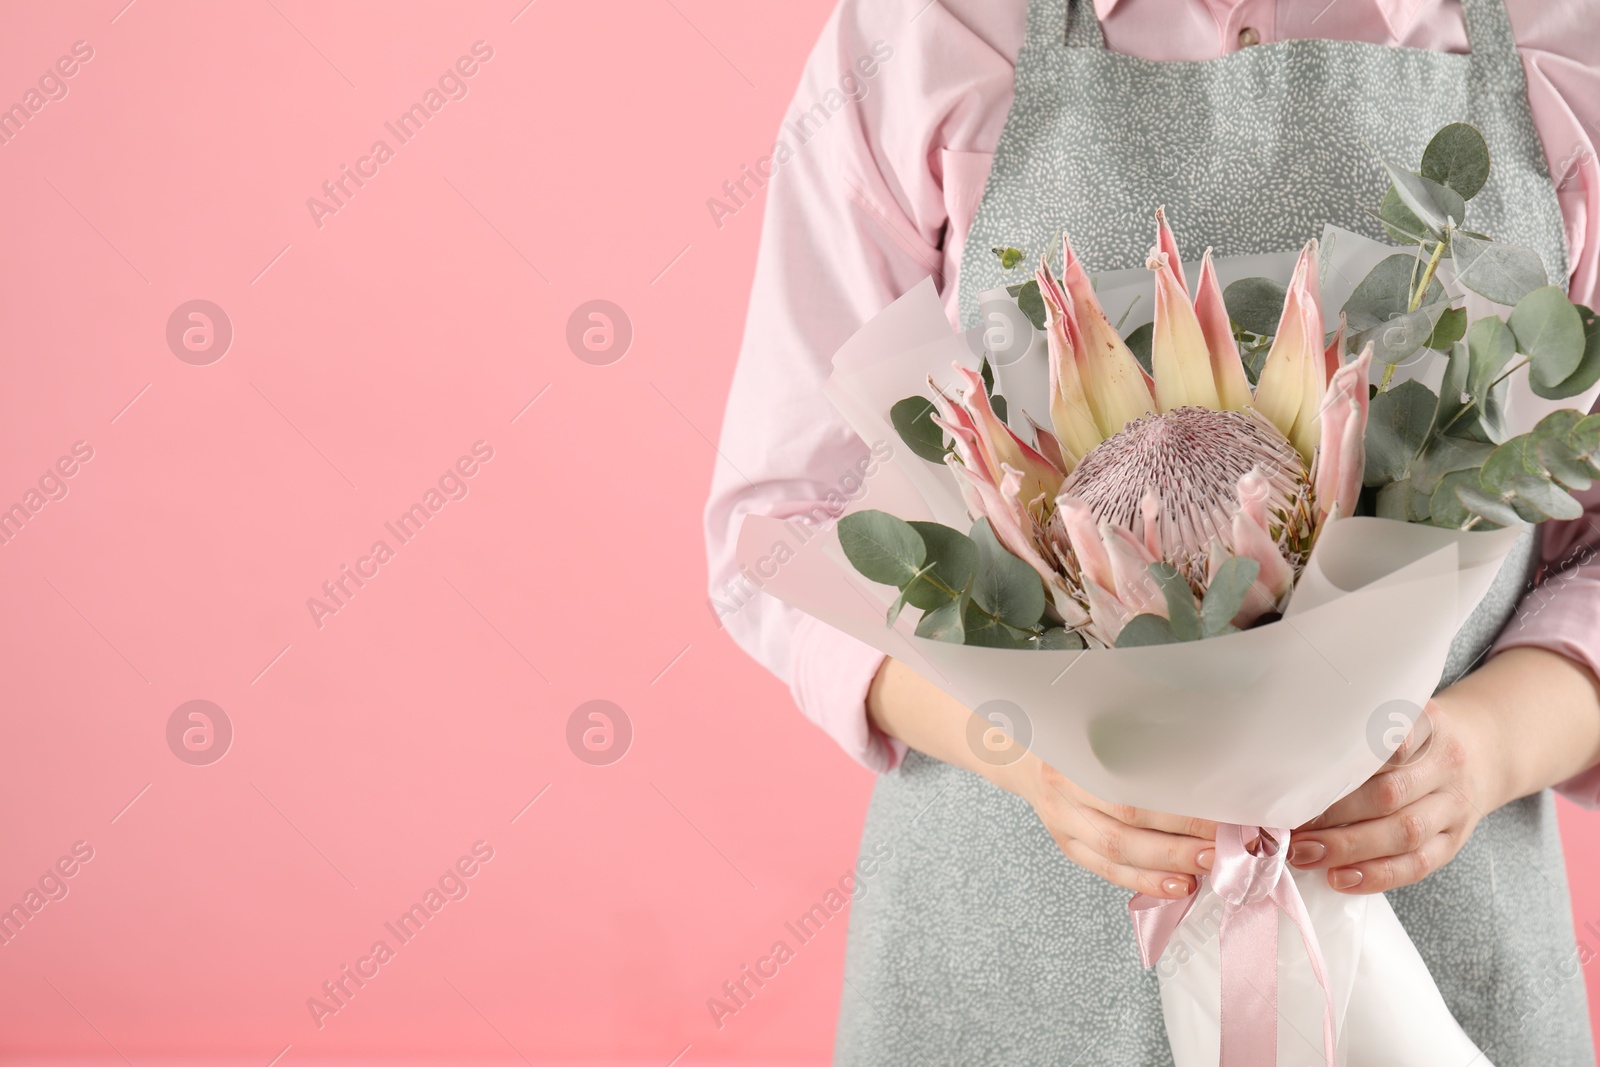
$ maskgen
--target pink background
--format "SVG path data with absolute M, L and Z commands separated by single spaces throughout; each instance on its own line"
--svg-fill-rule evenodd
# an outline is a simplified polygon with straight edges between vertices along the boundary
M 717 1028 L 705 1004 L 850 868 L 870 782 L 789 706 L 786 693 L 721 635 L 706 604 L 699 518 L 759 232 L 759 202 L 715 226 L 705 200 L 767 149 L 829 2 L 755 5 L 716 0 L 325 5 L 298 0 L 110 0 L 80 5 L 12 4 L 0 43 L 0 106 L 19 100 L 80 39 L 94 54 L 0 151 L 0 195 L 10 207 L 0 268 L 0 508 L 19 502 L 78 440 L 94 454 L 0 551 L 4 755 L 0 907 L 16 903 L 78 840 L 94 854 L 0 954 L 0 1051 L 8 1063 L 55 1056 L 146 1065 L 184 1056 L 291 1065 L 365 1057 L 644 1064 L 826 1062 L 841 985 L 844 916 L 798 953 L 746 1008 Z M 480 839 L 495 850 L 454 900 L 319 1029 L 306 1004 L 413 902 Z M 479 440 L 494 457 L 320 629 L 305 603 L 376 540 Z M 591 299 L 615 301 L 633 322 L 633 345 L 610 366 L 579 361 L 565 340 L 568 316 Z M 220 304 L 235 330 L 230 349 L 209 366 L 180 361 L 165 340 L 173 309 L 195 298 Z M 168 717 L 194 698 L 220 705 L 236 735 L 221 761 L 195 767 L 168 748 Z M 592 767 L 568 749 L 568 716 L 589 699 L 615 701 L 633 726 L 622 760 Z M 480 39 L 494 54 L 407 145 L 384 130 Z M 1577 920 L 1600 923 L 1600 824 L 1565 810 Z M 305 203 L 382 137 L 396 153 L 319 229 Z

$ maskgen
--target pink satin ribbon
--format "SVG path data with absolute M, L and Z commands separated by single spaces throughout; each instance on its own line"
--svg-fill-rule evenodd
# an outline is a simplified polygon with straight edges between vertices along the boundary
M 1284 868 L 1290 835 L 1289 829 L 1220 824 L 1210 885 L 1225 905 L 1218 935 L 1221 973 L 1220 1026 L 1221 1030 L 1220 1067 L 1274 1067 L 1277 1061 L 1278 997 L 1277 953 L 1278 910 L 1287 914 L 1299 930 L 1314 973 L 1325 995 L 1323 1038 L 1327 1067 L 1335 1067 L 1334 1005 L 1325 965 L 1308 913 L 1294 881 Z M 1130 900 L 1129 909 L 1144 966 L 1148 969 L 1158 963 L 1172 937 L 1198 897 L 1198 890 L 1181 899 L 1158 899 L 1140 893 Z

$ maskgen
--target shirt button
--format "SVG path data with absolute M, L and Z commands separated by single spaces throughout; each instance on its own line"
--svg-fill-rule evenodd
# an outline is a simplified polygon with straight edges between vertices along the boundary
M 1259 44 L 1261 39 L 1258 30 L 1253 27 L 1245 27 L 1238 33 L 1238 43 L 1240 47 L 1247 47 Z

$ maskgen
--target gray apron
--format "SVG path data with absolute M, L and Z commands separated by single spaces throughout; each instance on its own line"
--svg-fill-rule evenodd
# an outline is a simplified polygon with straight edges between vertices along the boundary
M 1450 121 L 1471 121 L 1485 133 L 1493 160 L 1492 178 L 1470 207 L 1473 228 L 1538 249 L 1555 280 L 1566 276 L 1562 218 L 1528 108 L 1523 70 L 1501 0 L 1463 0 L 1470 56 L 1316 39 L 1258 45 L 1206 62 L 1150 62 L 1107 51 L 1090 2 L 1033 0 L 1016 71 L 1016 94 L 961 264 L 959 304 L 965 325 L 977 324 L 977 292 L 1012 282 L 989 249 L 1019 246 L 1033 263 L 1063 228 L 1091 271 L 1138 266 L 1154 240 L 1153 209 L 1164 203 L 1184 249 L 1227 255 L 1292 251 L 1329 222 L 1383 239 L 1370 215 L 1389 185 L 1374 153 L 1414 166 L 1432 133 Z M 876 857 L 877 875 L 853 907 L 834 1063 L 878 1067 L 900 1065 L 1139 1067 L 1171 1064 L 1155 973 L 1141 968 L 1126 908 L 1128 894 L 1066 861 L 1028 804 L 973 774 L 912 752 L 898 770 L 878 778 L 863 833 L 862 857 Z M 1498 1067 L 1578 1067 L 1595 1063 L 1552 797 L 1547 791 L 1489 813 L 1451 864 L 1388 897 L 1461 1024 Z M 1485 601 L 1455 639 L 1443 683 L 1475 666 L 1511 615 L 1536 565 L 1532 536 L 1521 541 Z

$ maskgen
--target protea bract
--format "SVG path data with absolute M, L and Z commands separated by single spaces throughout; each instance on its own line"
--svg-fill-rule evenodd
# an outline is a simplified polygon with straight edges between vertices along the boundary
M 1114 644 L 1125 621 L 1140 613 L 1167 614 L 1166 599 L 1148 571 L 1153 563 L 1167 562 L 1201 595 L 1228 557 L 1246 557 L 1258 564 L 1257 578 L 1233 622 L 1241 628 L 1282 607 L 1322 526 L 1333 517 L 1351 514 L 1361 487 L 1371 347 L 1349 364 L 1341 364 L 1342 335 L 1325 344 L 1315 239 L 1304 247 L 1293 272 L 1278 328 L 1253 390 L 1248 380 L 1209 249 L 1205 253 L 1192 298 L 1182 273 L 1175 238 L 1158 210 L 1156 243 L 1147 260 L 1156 288 L 1150 375 L 1146 373 L 1102 309 L 1085 270 L 1064 238 L 1062 276 L 1058 279 L 1043 260 L 1035 274 L 1045 306 L 1050 373 L 1049 427 L 1032 424 L 1031 442 L 997 415 L 977 374 L 959 367 L 963 388 L 954 395 L 935 390 L 936 420 L 954 439 L 948 457 L 973 518 L 987 517 L 1000 543 L 1039 572 L 1060 622 L 1105 645 Z

